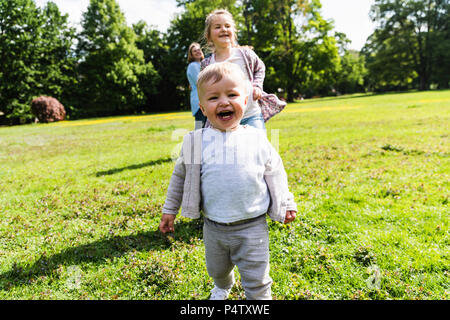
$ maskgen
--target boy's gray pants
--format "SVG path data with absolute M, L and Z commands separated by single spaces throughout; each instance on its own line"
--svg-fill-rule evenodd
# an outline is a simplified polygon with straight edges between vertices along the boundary
M 234 283 L 234 266 L 237 265 L 241 277 L 241 281 L 247 300 L 272 300 L 271 291 L 272 280 L 269 275 L 269 238 L 267 222 L 264 214 L 252 221 L 241 224 L 228 226 L 216 223 L 210 220 L 205 218 L 204 226 L 203 230 L 205 249 L 206 262 L 208 273 L 214 280 L 216 286 L 223 289 L 230 289 Z

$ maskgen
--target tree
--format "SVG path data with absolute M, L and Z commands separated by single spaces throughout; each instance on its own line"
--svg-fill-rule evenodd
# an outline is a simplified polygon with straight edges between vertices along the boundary
M 144 21 L 140 21 L 132 26 L 137 37 L 136 40 L 136 46 L 143 51 L 145 63 L 151 63 L 157 71 L 159 80 L 152 85 L 143 85 L 142 87 L 146 98 L 146 102 L 142 109 L 147 112 L 152 112 L 170 109 L 170 106 L 179 105 L 173 101 L 174 96 L 171 90 L 171 86 L 167 76 L 171 67 L 165 63 L 167 58 L 168 48 L 164 40 L 164 36 L 160 31 L 150 28 Z
M 79 116 L 111 115 L 137 112 L 145 102 L 145 96 L 143 86 L 154 88 L 159 80 L 159 76 L 151 63 L 145 63 L 143 52 L 136 45 L 136 36 L 132 28 L 127 26 L 124 16 L 115 0 L 91 0 L 87 10 L 83 15 L 82 22 L 83 29 L 79 37 L 78 50 L 80 61 L 79 69 L 80 77 L 80 89 L 83 94 L 80 103 Z
M 73 72 L 74 62 L 71 48 L 74 35 L 74 30 L 68 27 L 67 15 L 61 15 L 56 5 L 50 1 L 41 11 L 31 0 L 9 0 L 0 2 L 0 122 L 12 124 L 30 122 L 33 118 L 30 108 L 31 99 L 39 95 L 51 95 L 65 103 L 65 93 L 74 81 Z
M 321 17 L 320 12 L 321 5 L 319 0 L 256 0 L 252 1 L 244 1 L 243 5 L 245 33 L 245 37 L 253 46 L 265 63 L 267 68 L 265 86 L 268 91 L 276 91 L 279 87 L 286 92 L 288 101 L 292 101 L 300 94 L 312 94 L 319 91 L 325 93 L 333 83 L 335 74 L 339 65 L 339 58 L 336 38 L 330 34 L 333 25 Z
M 61 15 L 56 3 L 48 2 L 42 11 L 42 29 L 41 42 L 39 47 L 35 54 L 37 57 L 39 67 L 38 80 L 36 83 L 39 95 L 49 95 L 56 98 L 63 103 L 68 113 L 71 113 L 75 100 L 72 98 L 75 93 L 77 83 L 76 74 L 76 59 L 73 47 L 76 36 L 76 30 L 68 25 L 68 15 Z
M 24 122 L 30 119 L 30 107 L 28 103 L 33 94 L 32 90 L 34 82 L 34 76 L 33 67 L 35 64 L 35 58 L 33 54 L 33 50 L 36 45 L 35 40 L 40 28 L 38 11 L 32 0 L 14 0 L 12 1 L 0 1 L 0 82 L 0 110 L 4 117 L 3 121 L 11 123 Z
M 428 90 L 433 79 L 442 85 L 448 87 L 449 76 L 447 71 L 441 72 L 450 68 L 449 59 L 449 25 L 448 18 L 450 14 L 449 9 L 449 0 L 377 0 L 371 10 L 372 20 L 378 23 L 378 27 L 370 37 L 363 51 L 366 56 L 369 70 L 376 80 L 376 86 L 391 88 L 392 86 L 405 87 L 417 80 L 416 86 L 421 90 Z
M 367 73 L 364 56 L 360 55 L 359 52 L 352 50 L 347 50 L 341 58 L 341 66 L 337 74 L 336 81 L 336 89 L 339 93 L 343 94 L 359 92 L 364 92 L 364 80 Z
M 379 32 L 374 32 L 368 39 L 364 47 L 361 52 L 365 58 L 369 72 L 368 79 L 368 85 L 370 90 L 380 91 L 403 90 L 410 89 L 416 86 L 414 82 L 417 77 L 417 73 L 411 60 L 408 54 L 404 52 L 399 52 L 399 47 L 406 46 L 405 37 L 398 37 L 383 41 L 379 41 Z
M 440 27 L 435 29 L 430 45 L 434 53 L 430 60 L 433 67 L 433 71 L 430 78 L 430 82 L 437 84 L 438 88 L 450 88 L 450 65 L 450 21 L 449 17 L 450 13 L 450 1 L 447 0 L 435 8 L 435 14 L 434 16 L 436 20 L 435 24 Z

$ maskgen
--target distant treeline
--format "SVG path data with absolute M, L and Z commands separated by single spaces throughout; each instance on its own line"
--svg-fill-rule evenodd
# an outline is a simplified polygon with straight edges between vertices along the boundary
M 48 2 L 44 8 L 39 8 L 33 0 L 0 0 L 0 124 L 18 124 L 34 121 L 30 108 L 32 98 L 42 95 L 52 96 L 63 102 L 70 119 L 89 117 L 189 109 L 189 88 L 185 72 L 187 65 L 187 48 L 192 41 L 205 44 L 202 38 L 205 16 L 216 8 L 226 8 L 233 14 L 238 26 L 239 44 L 252 46 L 266 65 L 265 91 L 274 92 L 289 101 L 301 98 L 371 91 L 449 88 L 450 76 L 450 51 L 449 0 L 376 0 L 369 17 L 378 25 L 361 52 L 349 50 L 349 41 L 346 35 L 334 29 L 333 21 L 325 20 L 321 15 L 320 0 L 177 0 L 178 5 L 185 10 L 174 18 L 165 34 L 142 21 L 128 27 L 123 13 L 115 0 L 92 0 L 83 15 L 79 32 L 68 24 L 69 15 L 62 15 L 55 3 Z

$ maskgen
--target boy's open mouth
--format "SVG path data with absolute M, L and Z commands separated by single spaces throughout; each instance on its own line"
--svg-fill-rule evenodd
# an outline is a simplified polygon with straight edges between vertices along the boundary
M 234 112 L 232 111 L 222 111 L 217 114 L 217 117 L 218 115 L 219 119 L 224 120 L 230 120 L 233 116 Z

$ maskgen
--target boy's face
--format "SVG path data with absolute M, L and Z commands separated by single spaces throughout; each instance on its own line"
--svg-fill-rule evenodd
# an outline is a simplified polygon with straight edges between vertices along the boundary
M 244 114 L 248 99 L 248 94 L 246 90 L 245 82 L 239 78 L 239 80 L 235 80 L 228 75 L 224 75 L 222 79 L 214 84 L 210 81 L 202 85 L 199 89 L 199 93 L 200 107 L 203 113 L 208 119 L 213 127 L 222 131 L 233 130 L 237 128 Z

